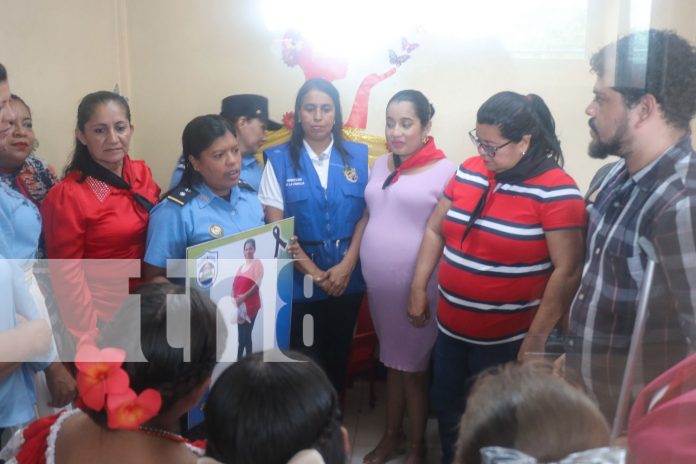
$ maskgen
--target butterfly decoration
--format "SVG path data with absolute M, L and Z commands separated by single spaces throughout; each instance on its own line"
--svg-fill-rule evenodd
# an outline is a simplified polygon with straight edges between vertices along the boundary
M 402 49 L 405 53 L 409 54 L 419 47 L 419 43 L 411 43 L 404 37 L 402 37 Z
M 401 65 L 405 62 L 410 58 L 410 55 L 406 54 L 402 55 L 397 55 L 395 51 L 390 49 L 389 52 L 389 62 L 397 67 Z

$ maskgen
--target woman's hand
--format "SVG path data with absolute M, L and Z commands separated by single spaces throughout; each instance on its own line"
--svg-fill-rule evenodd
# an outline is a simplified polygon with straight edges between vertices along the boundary
M 345 259 L 336 265 L 328 269 L 319 280 L 315 279 L 315 280 L 325 292 L 332 296 L 341 296 L 347 287 L 355 265 L 348 262 Z
M 286 249 L 293 259 L 301 260 L 306 259 L 310 259 L 309 257 L 299 244 L 299 240 L 297 236 L 292 236 Z
M 324 271 L 317 266 L 302 248 L 299 244 L 299 240 L 297 236 L 292 236 L 286 249 L 294 260 L 294 265 L 298 271 L 304 274 L 309 274 L 318 285 L 321 282 Z
M 412 288 L 410 294 L 407 312 L 407 316 L 410 322 L 414 327 L 419 328 L 424 327 L 430 318 L 430 314 L 426 291 L 423 289 L 417 288 Z

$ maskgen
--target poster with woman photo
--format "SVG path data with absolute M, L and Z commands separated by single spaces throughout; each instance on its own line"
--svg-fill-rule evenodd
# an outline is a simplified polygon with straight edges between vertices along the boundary
M 208 295 L 218 306 L 228 330 L 227 342 L 219 362 L 232 362 L 255 351 L 288 347 L 290 322 L 290 306 L 292 299 L 292 262 L 286 248 L 294 229 L 293 217 L 234 235 L 210 241 L 187 249 L 188 284 Z

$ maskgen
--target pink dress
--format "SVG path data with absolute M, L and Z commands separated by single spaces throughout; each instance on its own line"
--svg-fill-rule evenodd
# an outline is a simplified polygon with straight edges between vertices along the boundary
M 380 343 L 380 360 L 388 367 L 402 371 L 419 372 L 427 370 L 437 331 L 435 317 L 437 306 L 437 269 L 433 274 L 428 287 L 431 317 L 425 328 L 414 328 L 407 319 L 407 305 L 416 259 L 427 221 L 442 195 L 443 189 L 456 171 L 456 165 L 447 159 L 440 160 L 416 174 L 402 174 L 396 182 L 383 190 L 382 186 L 390 172 L 387 164 L 388 156 L 382 156 L 373 164 L 365 195 L 369 217 L 361 245 L 360 254 L 363 275 L 366 281 L 371 315 Z

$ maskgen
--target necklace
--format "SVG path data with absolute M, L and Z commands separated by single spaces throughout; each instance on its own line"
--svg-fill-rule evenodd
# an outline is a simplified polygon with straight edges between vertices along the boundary
M 141 425 L 138 429 L 141 432 L 145 434 L 166 439 L 178 443 L 187 443 L 186 439 L 180 435 L 166 430 L 149 427 Z

